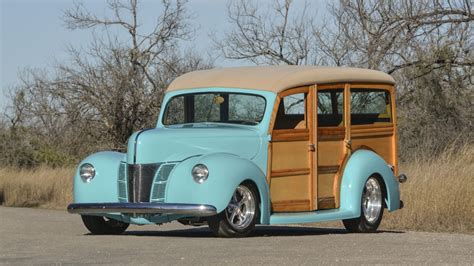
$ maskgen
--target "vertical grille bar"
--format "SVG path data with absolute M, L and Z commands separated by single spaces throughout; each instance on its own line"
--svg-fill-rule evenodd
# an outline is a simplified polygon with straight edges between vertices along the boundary
M 127 175 L 128 173 L 128 196 L 129 202 L 149 202 L 150 200 L 151 189 L 154 177 L 157 171 L 161 164 L 128 164 Z

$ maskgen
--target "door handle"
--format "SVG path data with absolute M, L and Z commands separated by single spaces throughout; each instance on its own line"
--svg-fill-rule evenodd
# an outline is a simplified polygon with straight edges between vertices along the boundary
M 315 144 L 309 144 L 309 151 L 314 152 L 316 151 L 316 147 Z

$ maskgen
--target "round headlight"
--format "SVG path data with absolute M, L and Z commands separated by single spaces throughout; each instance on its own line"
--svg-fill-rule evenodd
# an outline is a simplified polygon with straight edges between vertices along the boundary
M 96 174 L 95 169 L 92 164 L 87 163 L 80 165 L 80 176 L 83 182 L 88 183 L 94 178 L 95 174 Z
M 192 174 L 194 181 L 200 184 L 207 180 L 209 173 L 208 168 L 203 164 L 198 164 L 194 166 L 192 170 Z

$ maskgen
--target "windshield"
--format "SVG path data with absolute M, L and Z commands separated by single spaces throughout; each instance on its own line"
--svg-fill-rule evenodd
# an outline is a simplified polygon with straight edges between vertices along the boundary
M 266 102 L 264 97 L 251 94 L 232 93 L 222 92 L 210 92 L 208 93 L 199 93 L 178 95 L 170 99 L 165 109 L 163 120 L 163 125 L 170 125 L 207 122 L 228 123 L 251 125 L 256 125 L 260 123 L 264 116 Z

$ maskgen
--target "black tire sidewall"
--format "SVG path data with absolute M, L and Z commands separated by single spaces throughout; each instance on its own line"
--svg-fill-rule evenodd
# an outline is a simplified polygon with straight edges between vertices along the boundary
M 81 215 L 81 217 L 85 226 L 92 234 L 99 235 L 109 235 L 120 234 L 124 232 L 128 228 L 129 224 L 119 221 L 110 219 L 112 220 L 107 221 L 104 217 L 100 216 L 85 215 Z
M 254 216 L 251 223 L 245 228 L 241 229 L 234 228 L 229 222 L 226 216 L 225 209 L 217 215 L 212 217 L 208 217 L 208 224 L 211 229 L 215 235 L 219 236 L 228 237 L 243 237 L 248 235 L 254 228 L 257 222 L 260 217 L 260 203 L 259 196 L 257 190 L 254 185 L 247 183 L 243 183 L 242 185 L 248 188 L 251 192 L 256 201 L 255 203 L 256 207 Z
M 384 213 L 383 202 L 382 203 L 382 208 L 378 217 L 377 220 L 371 223 L 367 220 L 364 214 L 363 207 L 363 192 L 361 195 L 360 216 L 356 218 L 343 220 L 344 225 L 349 232 L 358 233 L 366 233 L 375 232 L 379 226 L 382 220 L 383 214 Z M 371 178 L 375 179 L 381 189 L 383 184 L 377 176 L 371 176 L 366 180 L 366 182 Z M 384 197 L 382 193 L 382 202 Z M 365 188 L 365 182 L 364 185 Z

